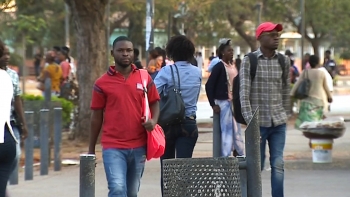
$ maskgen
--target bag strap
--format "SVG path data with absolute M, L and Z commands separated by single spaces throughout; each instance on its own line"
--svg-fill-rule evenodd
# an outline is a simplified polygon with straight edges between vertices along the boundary
M 285 67 L 286 67 L 285 60 L 285 56 L 283 54 L 279 53 L 278 54 L 278 61 L 281 67 L 282 71 L 282 80 L 283 86 L 286 86 L 287 84 L 287 77 L 286 73 L 287 74 L 285 70 L 286 70 Z
M 247 53 L 249 54 L 245 55 L 249 57 L 250 67 L 250 72 L 251 80 L 252 82 L 255 78 L 257 69 L 258 62 L 258 59 L 256 55 L 252 52 L 251 53 Z
M 181 95 L 180 79 L 179 72 L 178 68 L 176 64 L 175 64 L 172 66 L 170 66 L 172 75 L 172 79 L 175 87 L 175 90 L 176 88 Z M 179 86 L 176 86 L 176 82 L 175 80 L 173 68 L 171 67 L 175 66 L 175 68 L 177 72 L 178 83 L 177 85 Z
M 148 97 L 147 92 L 148 92 L 147 88 L 148 82 L 148 75 L 149 75 L 147 70 L 143 69 L 139 69 L 144 93 L 144 97 L 145 97 L 143 105 L 143 109 L 145 120 L 146 122 L 150 117 L 150 113 Z
M 252 52 L 245 55 L 249 57 L 250 65 L 250 71 L 251 81 L 253 81 L 256 75 L 257 67 L 258 63 L 258 59 L 256 55 Z M 285 69 L 285 58 L 283 54 L 279 53 L 278 54 L 278 61 L 281 67 L 282 73 L 282 79 L 283 85 L 284 87 L 287 83 L 287 79 Z

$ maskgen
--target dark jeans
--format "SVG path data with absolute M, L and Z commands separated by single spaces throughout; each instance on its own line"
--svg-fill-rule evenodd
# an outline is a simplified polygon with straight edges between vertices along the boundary
M 165 154 L 160 158 L 161 164 L 161 185 L 162 197 L 163 195 L 163 159 L 182 158 L 191 158 L 196 143 L 198 138 L 198 128 L 195 119 L 186 118 L 186 119 L 182 124 L 167 126 L 162 127 L 165 133 L 166 141 Z
M 0 197 L 5 197 L 6 188 L 7 186 L 9 177 L 12 172 L 12 168 L 14 161 L 16 157 L 16 143 L 7 126 L 5 126 L 4 139 L 4 143 L 0 143 Z
M 34 69 L 35 67 L 35 73 L 36 77 L 39 77 L 40 75 L 41 67 L 40 69 L 40 64 L 35 64 Z

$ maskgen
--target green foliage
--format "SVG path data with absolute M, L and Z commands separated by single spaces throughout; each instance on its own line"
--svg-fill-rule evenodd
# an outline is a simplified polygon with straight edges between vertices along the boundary
M 23 60 L 22 56 L 16 53 L 11 53 L 10 57 L 9 64 L 13 66 L 21 66 L 23 64 Z
M 2 12 L 0 27 L 2 30 L 0 33 L 2 40 L 6 40 L 7 44 L 14 48 L 22 47 L 21 40 L 24 35 L 27 46 L 27 55 L 32 55 L 32 47 L 49 48 L 56 45 L 61 46 L 65 45 L 65 24 L 64 22 L 66 13 L 65 12 L 64 2 L 60 0 L 16 0 L 15 3 L 16 11 L 10 13 Z M 71 38 L 70 36 L 71 46 L 74 46 L 75 38 L 73 31 L 71 30 Z M 6 7 L 11 0 L 0 0 L 0 5 Z M 72 25 L 72 21 L 69 28 L 72 29 Z M 72 54 L 74 54 L 75 50 L 72 50 Z
M 33 95 L 25 94 L 21 96 L 24 101 L 44 101 L 44 97 L 39 95 Z
M 71 114 L 73 110 L 74 106 L 72 102 L 65 99 L 64 98 L 52 97 L 52 101 L 57 101 L 61 103 L 62 109 L 62 117 L 64 125 L 66 125 L 70 123 L 71 121 Z M 24 101 L 44 101 L 44 97 L 42 96 L 31 95 L 26 94 L 21 96 Z
M 25 15 L 21 14 L 16 17 L 16 19 L 9 20 L 7 23 L 7 30 L 3 33 L 7 33 L 7 39 L 15 39 L 14 41 L 19 38 L 24 36 L 27 43 L 32 44 L 35 42 L 35 35 L 39 33 L 39 32 L 43 32 L 46 28 L 46 22 L 43 18 L 37 17 L 33 15 Z
M 52 101 L 56 101 L 61 102 L 62 110 L 63 113 L 62 114 L 63 121 L 64 125 L 68 125 L 71 121 L 71 114 L 74 108 L 74 106 L 72 102 L 63 98 L 54 97 L 53 96 Z
M 342 52 L 340 56 L 340 58 L 347 60 L 350 60 L 350 50 L 348 50 L 343 52 Z
M 318 49 L 317 47 L 324 41 L 330 42 L 334 46 L 339 46 L 341 45 L 347 47 L 350 45 L 350 37 L 348 33 L 350 30 L 348 23 L 350 22 L 350 1 L 344 0 L 305 0 L 305 24 L 307 33 L 305 39 L 314 45 L 314 50 Z M 291 25 L 301 34 L 301 20 L 300 16 L 301 8 L 300 1 L 284 0 L 277 1 L 275 0 L 264 0 L 264 17 L 265 19 L 277 22 L 284 22 Z M 314 37 L 308 35 L 314 33 Z

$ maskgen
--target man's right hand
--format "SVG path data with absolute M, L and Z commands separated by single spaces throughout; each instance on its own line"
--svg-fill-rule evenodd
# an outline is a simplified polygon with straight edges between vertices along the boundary
M 218 105 L 214 105 L 215 106 L 212 106 L 213 111 L 215 112 L 213 113 L 219 114 L 220 112 L 220 107 Z

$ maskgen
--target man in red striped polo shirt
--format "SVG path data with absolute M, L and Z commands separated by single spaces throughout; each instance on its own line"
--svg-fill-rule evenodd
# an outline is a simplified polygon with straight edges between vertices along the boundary
M 101 142 L 103 149 L 103 161 L 107 178 L 109 191 L 108 197 L 136 197 L 139 190 L 140 182 L 143 173 L 146 157 L 147 131 L 152 131 L 157 122 L 159 114 L 159 94 L 150 76 L 148 76 L 148 97 L 152 118 L 145 123 L 143 119 L 142 106 L 144 95 L 140 71 L 132 62 L 134 58 L 133 43 L 126 37 L 122 36 L 115 39 L 113 43 L 113 49 L 111 53 L 115 61 L 115 66 L 111 66 L 108 70 L 108 72 L 96 80 L 93 89 L 91 105 L 92 112 L 91 123 L 91 131 L 89 153 L 94 155 L 96 142 L 102 127 L 102 135 Z

